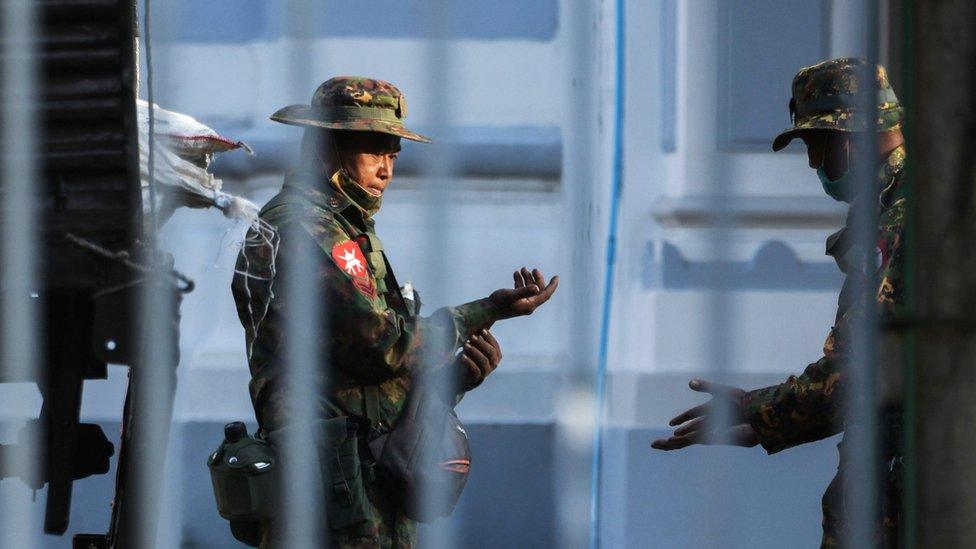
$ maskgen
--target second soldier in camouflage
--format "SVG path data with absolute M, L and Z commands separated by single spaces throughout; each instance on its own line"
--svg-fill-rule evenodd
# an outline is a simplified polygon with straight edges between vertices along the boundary
M 901 460 L 901 419 L 897 360 L 879 360 L 879 377 L 884 383 L 879 425 L 872 426 L 846 414 L 843 399 L 851 365 L 851 327 L 870 319 L 871 312 L 858 305 L 854 290 L 866 281 L 865 265 L 872 263 L 852 241 L 853 206 L 845 227 L 828 238 L 826 250 L 846 276 L 835 319 L 823 347 L 824 356 L 807 367 L 801 375 L 789 377 L 784 383 L 750 391 L 692 379 L 691 389 L 712 394 L 714 400 L 675 416 L 670 425 L 679 426 L 671 437 L 653 442 L 655 448 L 673 450 L 700 443 L 729 443 L 742 446 L 761 445 L 769 454 L 854 429 L 877 428 L 879 443 L 877 468 L 882 478 L 877 496 L 879 514 L 875 527 L 875 545 L 881 547 L 900 547 L 902 465 Z M 852 203 L 859 195 L 875 201 L 878 218 L 876 260 L 878 287 L 876 295 L 876 316 L 886 322 L 900 317 L 904 303 L 902 282 L 906 201 L 904 139 L 901 132 L 903 113 L 883 67 L 870 68 L 862 58 L 838 58 L 801 69 L 793 79 L 790 112 L 794 125 L 775 138 L 772 149 L 779 151 L 795 138 L 801 138 L 807 146 L 810 167 L 816 169 L 825 193 L 836 200 Z M 841 442 L 838 472 L 822 498 L 823 520 L 822 548 L 844 546 L 850 531 L 851 502 L 844 482 L 851 460 Z M 879 165 L 874 189 L 858 190 L 851 176 L 851 159 L 856 156 L 854 132 L 877 131 Z M 857 107 L 867 73 L 877 82 L 877 118 L 873 120 Z M 731 426 L 724 434 L 711 431 L 716 400 L 732 411 Z M 899 343 L 889 337 L 879 344 L 879 356 L 896 357 Z

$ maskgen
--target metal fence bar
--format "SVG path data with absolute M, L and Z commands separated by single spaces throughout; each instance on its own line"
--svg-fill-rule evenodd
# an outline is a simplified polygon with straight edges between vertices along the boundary
M 0 96 L 6 104 L 0 111 L 0 140 L 2 164 L 2 228 L 4 237 L 0 243 L 0 290 L 0 325 L 2 329 L 0 363 L 5 379 L 37 379 L 43 356 L 38 298 L 39 280 L 40 221 L 37 216 L 39 172 L 37 149 L 40 127 L 37 114 L 37 92 L 39 77 L 36 52 L 37 48 L 38 5 L 29 0 L 7 0 L 0 3 L 3 56 Z M 9 479 L 0 491 L 0 547 L 32 548 L 38 542 L 39 525 L 34 515 L 28 488 L 19 485 L 19 481 Z M 24 450 L 8 457 L 7 467 L 22 473 L 27 478 L 36 478 L 42 468 L 40 439 L 34 438 L 24 444 Z M 33 400 L 27 391 L 21 391 L 13 408 L 23 409 L 25 418 L 35 416 Z
M 283 538 L 285 547 L 323 547 L 320 527 L 327 519 L 316 487 L 321 484 L 315 440 L 320 434 L 313 431 L 312 423 L 317 417 L 316 390 L 322 380 L 316 374 L 318 369 L 327 367 L 317 343 L 330 328 L 324 325 L 324 296 L 317 284 L 308 282 L 315 280 L 316 270 L 311 257 L 303 254 L 285 255 L 280 271 L 289 290 L 286 296 L 289 314 L 285 324 L 288 335 L 285 360 L 285 385 L 288 398 L 288 429 L 282 441 L 284 533 Z M 310 237 L 300 233 L 302 227 L 290 226 L 291 231 L 284 229 L 282 240 L 296 242 Z
M 696 230 L 695 239 L 702 241 L 705 260 L 720 265 L 730 261 L 735 247 L 743 238 L 735 232 L 736 220 L 730 207 L 737 192 L 730 185 L 731 153 L 723 148 L 723 118 L 717 98 L 721 96 L 727 69 L 722 48 L 723 25 L 734 12 L 714 1 L 678 2 L 676 17 L 677 32 L 681 38 L 679 45 L 680 66 L 690 67 L 680 76 L 687 110 L 676 115 L 684 136 L 677 146 L 683 164 L 681 173 L 685 181 L 686 193 L 700 193 L 708 213 L 701 228 Z M 710 402 L 713 407 L 702 416 L 703 444 L 714 446 L 702 449 L 697 455 L 689 448 L 679 450 L 680 459 L 692 461 L 698 469 L 699 482 L 710 488 L 708 495 L 690 515 L 701 527 L 691 536 L 698 544 L 706 545 L 717 540 L 730 547 L 742 544 L 743 535 L 732 522 L 732 510 L 737 503 L 731 490 L 736 473 L 734 466 L 720 457 L 731 450 L 721 446 L 731 443 L 731 428 L 734 422 L 732 399 L 726 398 L 719 388 L 716 397 L 703 393 L 692 398 L 696 404 Z M 729 383 L 737 368 L 735 361 L 739 355 L 733 335 L 737 323 L 735 318 L 737 303 L 728 274 L 721 269 L 712 269 L 703 276 L 700 310 L 696 312 L 702 320 L 704 364 L 698 364 L 692 378 L 720 385 Z M 689 37 L 692 28 L 704 32 L 705 38 Z
M 741 238 L 735 235 L 736 220 L 730 207 L 737 192 L 730 187 L 727 175 L 731 170 L 731 153 L 722 149 L 722 133 L 721 114 L 717 102 L 699 112 L 698 139 L 714 137 L 714 142 L 706 148 L 697 149 L 697 153 L 707 155 L 706 166 L 698 176 L 707 179 L 707 202 L 712 213 L 701 235 L 706 240 L 708 261 L 724 263 L 733 255 L 732 251 Z M 726 540 L 733 547 L 738 541 L 730 511 L 736 504 L 732 490 L 735 469 L 715 454 L 729 451 L 721 446 L 733 444 L 732 429 L 739 418 L 735 416 L 736 403 L 718 391 L 714 396 L 708 394 L 707 399 L 713 406 L 712 411 L 705 416 L 705 444 L 720 445 L 708 450 L 708 471 L 703 474 L 712 490 L 701 510 L 705 533 L 698 540 Z M 709 319 L 705 331 L 706 361 L 703 370 L 707 382 L 724 386 L 737 372 L 738 365 L 734 361 L 740 356 L 732 331 L 737 324 L 734 289 L 727 274 L 716 268 L 706 276 L 706 299 L 703 314 Z M 722 94 L 723 78 L 727 78 L 728 67 L 721 66 L 726 60 L 722 54 L 721 37 L 707 42 L 710 56 L 718 66 L 715 75 L 714 88 L 716 98 Z M 712 6 L 707 9 L 716 21 L 716 36 L 722 37 L 723 13 L 721 6 Z M 733 8 L 726 17 L 735 17 Z M 696 149 L 692 148 L 690 155 L 696 154 Z
M 864 114 L 865 131 L 854 134 L 854 144 L 857 154 L 850 159 L 857 195 L 852 204 L 852 228 L 856 252 L 863 262 L 860 266 L 865 276 L 853 275 L 854 312 L 863 307 L 864 315 L 850 315 L 853 321 L 850 327 L 851 347 L 847 369 L 849 375 L 846 395 L 847 417 L 845 449 L 850 455 L 849 470 L 843 471 L 847 501 L 844 506 L 850 528 L 846 533 L 845 545 L 853 547 L 867 547 L 875 544 L 875 528 L 880 510 L 877 504 L 879 485 L 877 477 L 880 472 L 877 461 L 880 456 L 878 450 L 876 380 L 876 296 L 878 285 L 876 270 L 877 228 L 878 219 L 877 204 L 878 137 L 875 122 L 877 118 L 877 84 L 875 69 L 878 59 L 878 0 L 865 0 L 859 7 L 861 19 L 854 42 L 859 44 L 867 61 L 856 100 L 858 110 Z
M 472 293 L 483 289 L 471 287 L 456 276 L 452 276 L 451 259 L 459 253 L 458 239 L 454 237 L 457 231 L 465 231 L 463 217 L 456 214 L 456 205 L 461 196 L 456 180 L 460 177 L 458 152 L 455 146 L 439 147 L 435 144 L 432 151 L 430 146 L 417 147 L 415 154 L 422 154 L 420 165 L 424 188 L 420 194 L 425 214 L 422 239 L 426 244 L 422 249 L 432 251 L 423 258 L 424 270 L 421 274 L 424 284 L 439 288 L 438 293 L 460 303 L 473 298 Z M 450 0 L 433 0 L 425 3 L 428 35 L 424 44 L 425 62 L 425 88 L 427 95 L 422 101 L 425 117 L 435 142 L 445 143 L 453 139 L 453 122 L 457 115 L 458 96 L 444 92 L 444 84 L 464 77 L 456 62 L 456 56 L 452 47 L 455 42 L 451 28 L 458 23 L 455 3 Z M 420 541 L 421 545 L 438 548 L 456 547 L 458 536 L 456 515 L 424 526 Z M 436 509 L 440 502 L 434 499 L 439 494 L 425 493 L 420 505 L 429 509 Z M 432 380 L 434 393 L 443 395 L 448 376 L 437 376 Z M 424 355 L 421 369 L 428 371 L 445 366 L 436 362 L 434 356 Z M 477 472 L 477 459 L 472 466 Z
M 330 340 L 327 309 L 324 292 L 317 282 L 317 268 L 313 256 L 294 252 L 299 249 L 298 242 L 310 242 L 310 235 L 304 234 L 302 227 L 292 224 L 282 236 L 284 262 L 278 271 L 286 289 L 283 296 L 287 307 L 285 353 L 284 385 L 287 396 L 287 429 L 282 441 L 282 460 L 284 476 L 282 499 L 283 521 L 280 535 L 284 547 L 318 547 L 326 545 L 327 517 L 323 507 L 321 475 L 315 440 L 321 434 L 313 431 L 312 422 L 321 417 L 316 396 L 327 390 L 328 376 L 320 373 L 329 371 L 328 350 L 321 343 Z M 310 57 L 302 42 L 312 36 L 311 25 L 315 22 L 321 23 L 321 14 L 315 15 L 316 5 L 305 0 L 290 0 L 287 4 L 287 29 L 291 39 L 286 73 L 290 82 L 310 84 L 313 76 Z M 315 142 L 316 151 L 322 144 Z M 307 85 L 304 93 L 311 93 Z
M 140 285 L 135 318 L 137 324 L 136 339 L 141 353 L 130 366 L 127 400 L 128 418 L 123 430 L 128 433 L 125 474 L 129 475 L 122 505 L 132 505 L 121 520 L 117 539 L 112 540 L 116 547 L 155 547 L 157 543 L 157 529 L 164 506 L 164 473 L 173 409 L 178 359 L 178 339 L 173 337 L 177 312 L 172 301 L 171 282 L 165 275 L 165 269 L 158 247 L 158 225 L 155 214 L 155 157 L 157 144 L 154 137 L 155 113 L 150 107 L 148 142 L 149 149 L 148 170 L 150 205 L 148 230 L 143 236 L 147 259 L 153 268 Z M 154 64 L 152 57 L 153 4 L 148 0 L 143 0 L 142 46 L 146 61 L 144 89 L 150 106 L 155 103 Z
M 976 76 L 972 69 L 976 61 L 976 4 L 968 0 L 930 1 L 906 2 L 906 16 L 911 28 L 912 49 L 907 57 L 912 65 L 907 79 L 916 94 L 907 115 L 911 131 L 909 173 L 915 192 L 911 197 L 915 218 L 907 237 L 913 269 L 908 280 L 914 300 L 903 322 L 915 345 L 911 350 L 915 367 L 915 440 L 907 447 L 915 463 L 915 496 L 915 539 L 908 539 L 918 547 L 976 547 L 976 501 L 971 494 L 976 478 L 973 456 L 976 445 L 971 429 L 976 415 L 976 380 L 971 373 L 976 349 L 976 299 L 971 286 L 976 274 L 973 249 L 976 238 L 976 211 L 973 200 L 976 187 L 976 161 L 972 155 L 976 110 L 972 97 Z
M 600 145 L 597 120 L 602 113 L 598 97 L 599 32 L 592 22 L 598 19 L 601 6 L 596 1 L 572 2 L 562 1 L 561 8 L 566 48 L 561 86 L 566 90 L 564 112 L 574 114 L 564 118 L 562 135 L 565 142 L 560 186 L 561 206 L 565 212 L 564 244 L 568 258 L 564 287 L 559 290 L 570 302 L 564 338 L 568 368 L 559 378 L 559 389 L 555 396 L 555 500 L 556 532 L 553 537 L 558 547 L 582 547 L 587 545 L 593 525 L 581 518 L 589 515 L 591 504 L 591 475 L 587 474 L 592 468 L 595 412 L 594 376 L 598 353 L 598 337 L 594 320 L 599 316 L 599 293 L 591 290 L 601 285 L 601 273 L 597 265 L 592 227 L 600 226 L 599 204 L 595 203 L 604 191 L 596 166 Z
M 918 548 L 918 494 L 917 443 L 920 438 L 916 423 L 920 406 L 916 354 L 919 341 L 918 334 L 910 330 L 905 334 L 901 351 L 903 383 L 903 439 L 905 475 L 902 494 L 903 510 L 902 540 L 906 549 Z M 914 125 L 916 118 L 916 98 L 915 31 L 918 22 L 914 19 L 915 1 L 905 0 L 900 6 L 901 29 L 897 29 L 901 36 L 899 57 L 902 88 L 899 96 L 905 111 L 905 120 L 903 126 L 906 142 L 913 143 Z M 921 210 L 916 200 L 916 153 L 919 149 L 912 147 L 912 155 L 905 167 L 905 193 L 909 206 L 905 222 L 906 253 L 903 276 L 905 290 L 905 315 L 911 319 L 918 310 L 916 279 L 916 263 L 918 255 L 918 217 Z

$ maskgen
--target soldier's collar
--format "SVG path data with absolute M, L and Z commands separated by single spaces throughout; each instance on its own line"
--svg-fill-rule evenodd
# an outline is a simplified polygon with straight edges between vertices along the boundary
M 891 152 L 882 162 L 879 171 L 879 182 L 880 186 L 879 203 L 880 212 L 886 210 L 902 193 L 903 188 L 901 176 L 904 170 L 906 153 L 905 145 L 900 145 Z
M 284 185 L 301 193 L 316 206 L 335 213 L 342 211 L 351 205 L 349 198 L 342 193 L 333 188 L 329 182 L 317 174 L 306 170 L 294 169 L 286 173 Z
M 906 154 L 905 146 L 901 145 L 893 150 L 881 163 L 878 174 L 880 189 L 878 201 L 878 215 L 884 213 L 901 194 L 903 188 L 901 176 L 904 170 Z M 848 218 L 844 228 L 830 235 L 827 240 L 826 251 L 827 255 L 837 258 L 842 258 L 851 248 L 851 240 L 848 234 L 848 228 L 851 224 L 853 212 L 853 206 L 848 213 Z
M 879 181 L 885 181 L 889 180 L 904 169 L 906 153 L 905 145 L 900 145 L 891 151 L 882 163 L 879 170 Z

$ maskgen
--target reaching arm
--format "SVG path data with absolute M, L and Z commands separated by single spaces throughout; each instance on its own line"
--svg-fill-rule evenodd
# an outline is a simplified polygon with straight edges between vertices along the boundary
M 781 384 L 748 392 L 742 396 L 742 408 L 746 419 L 756 432 L 760 442 L 770 454 L 800 444 L 825 438 L 843 430 L 845 410 L 843 404 L 850 352 L 851 328 L 872 321 L 865 308 L 854 305 L 839 316 L 824 345 L 824 356 L 806 368 L 802 375 L 791 377 Z M 902 265 L 902 230 L 900 210 L 905 206 L 900 201 L 887 211 L 886 218 L 895 220 L 887 224 L 883 223 L 878 241 L 881 263 L 878 270 L 879 284 L 876 296 L 876 313 L 879 319 L 893 318 L 902 302 L 900 276 Z

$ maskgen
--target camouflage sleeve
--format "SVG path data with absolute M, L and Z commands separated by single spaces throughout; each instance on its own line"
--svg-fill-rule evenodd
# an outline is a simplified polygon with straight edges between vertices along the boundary
M 459 344 L 458 335 L 449 311 L 441 309 L 429 317 L 405 317 L 365 295 L 344 277 L 344 272 L 327 263 L 323 277 L 327 293 L 326 300 L 329 309 L 328 324 L 331 335 L 328 347 L 333 364 L 348 371 L 353 376 L 366 380 L 380 380 L 388 378 L 404 369 L 415 371 L 437 366 L 448 361 Z
M 499 312 L 496 306 L 487 297 L 479 300 L 467 303 L 454 308 L 450 311 L 455 320 L 455 324 L 462 340 L 465 340 L 481 329 L 490 327 L 499 317 Z
M 366 382 L 384 380 L 403 371 L 419 371 L 441 366 L 453 359 L 453 354 L 467 336 L 478 328 L 473 326 L 484 306 L 459 307 L 460 311 L 443 307 L 427 318 L 403 316 L 387 304 L 377 291 L 379 284 L 360 249 L 337 224 L 323 220 L 313 224 L 305 224 L 305 229 L 313 238 L 321 254 L 325 255 L 319 263 L 318 283 L 325 293 L 323 297 L 328 312 L 326 322 L 331 336 L 322 343 L 335 366 Z
M 771 454 L 796 445 L 825 438 L 844 430 L 842 398 L 846 379 L 845 366 L 850 355 L 848 331 L 854 317 L 865 315 L 864 308 L 853 307 L 838 318 L 824 345 L 824 357 L 807 367 L 802 375 L 789 377 L 784 383 L 747 392 L 740 402 L 746 420 L 752 425 L 762 446 Z M 904 204 L 896 204 L 887 217 L 899 216 L 890 224 L 882 223 L 878 242 L 881 262 L 878 272 L 880 282 L 876 298 L 877 315 L 882 321 L 896 316 L 903 299 L 901 291 L 902 254 L 902 224 L 899 210 Z
M 807 367 L 802 375 L 789 377 L 784 383 L 747 392 L 742 399 L 742 407 L 746 420 L 752 425 L 763 448 L 771 454 L 796 445 L 825 438 L 842 430 L 842 413 L 836 396 L 842 376 L 837 361 L 824 357 Z

